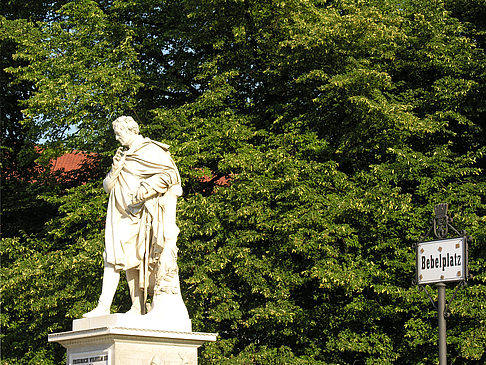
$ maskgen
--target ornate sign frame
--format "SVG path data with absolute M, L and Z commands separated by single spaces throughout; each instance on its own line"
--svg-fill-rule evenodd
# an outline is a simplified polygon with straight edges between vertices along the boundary
M 467 235 L 459 237 L 423 242 L 419 242 L 416 247 L 416 281 L 418 285 L 430 284 L 434 284 L 442 282 L 452 282 L 465 281 L 468 276 L 468 248 Z

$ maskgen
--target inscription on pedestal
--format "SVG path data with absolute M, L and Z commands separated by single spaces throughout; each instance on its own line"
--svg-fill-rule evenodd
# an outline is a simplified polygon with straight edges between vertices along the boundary
M 106 351 L 100 353 L 98 352 L 81 353 L 69 354 L 68 365 L 109 365 L 109 355 L 107 351 Z

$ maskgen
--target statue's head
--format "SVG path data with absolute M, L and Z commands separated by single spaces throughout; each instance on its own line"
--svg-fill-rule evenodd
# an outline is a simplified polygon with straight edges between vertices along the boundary
M 136 121 L 132 117 L 128 116 L 121 116 L 112 122 L 113 129 L 115 133 L 116 139 L 124 146 L 129 147 L 130 144 L 139 133 L 139 127 Z
M 125 130 L 131 132 L 135 134 L 139 134 L 139 127 L 136 121 L 130 116 L 120 116 L 112 122 L 113 129 L 116 131 L 117 130 Z

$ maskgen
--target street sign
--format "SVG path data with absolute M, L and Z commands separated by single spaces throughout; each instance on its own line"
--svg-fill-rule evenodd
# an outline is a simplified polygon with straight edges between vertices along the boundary
M 442 203 L 434 206 L 435 217 L 431 222 L 433 225 L 425 237 L 421 238 L 423 241 L 432 231 L 437 240 L 433 241 L 420 242 L 415 245 L 416 249 L 416 282 L 420 288 L 424 290 L 438 313 L 438 331 L 439 365 L 447 365 L 447 351 L 446 318 L 449 314 L 448 310 L 458 290 L 461 286 L 465 286 L 468 274 L 468 250 L 467 235 L 466 231 L 460 232 L 451 225 L 452 220 L 448 213 L 448 203 Z M 446 282 L 457 282 L 455 291 L 451 299 L 447 302 L 446 295 Z M 438 290 L 438 298 L 437 305 L 430 295 L 427 289 L 427 284 L 435 284 Z M 461 237 L 446 239 L 449 233 L 449 228 Z
M 418 243 L 416 248 L 417 282 L 419 285 L 426 284 L 430 284 L 459 281 L 465 281 L 467 278 L 467 241 L 465 236 L 449 239 L 444 239 Z

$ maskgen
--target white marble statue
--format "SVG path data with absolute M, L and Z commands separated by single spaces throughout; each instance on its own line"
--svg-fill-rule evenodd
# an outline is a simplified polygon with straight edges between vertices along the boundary
M 88 318 L 109 315 L 113 298 L 118 285 L 121 270 L 125 270 L 132 302 L 131 308 L 127 314 L 169 323 L 169 327 L 177 329 L 178 324 L 170 325 L 171 322 L 190 321 L 180 293 L 177 259 L 177 250 L 176 242 L 179 230 L 176 224 L 176 198 L 182 194 L 180 175 L 166 145 L 143 137 L 139 133 L 139 127 L 132 117 L 122 116 L 113 121 L 113 127 L 117 140 L 123 145 L 116 151 L 111 169 L 103 183 L 104 189 L 109 195 L 105 232 L 104 271 L 102 290 L 97 307 L 82 316 Z M 146 305 L 148 295 L 153 296 L 151 305 Z

